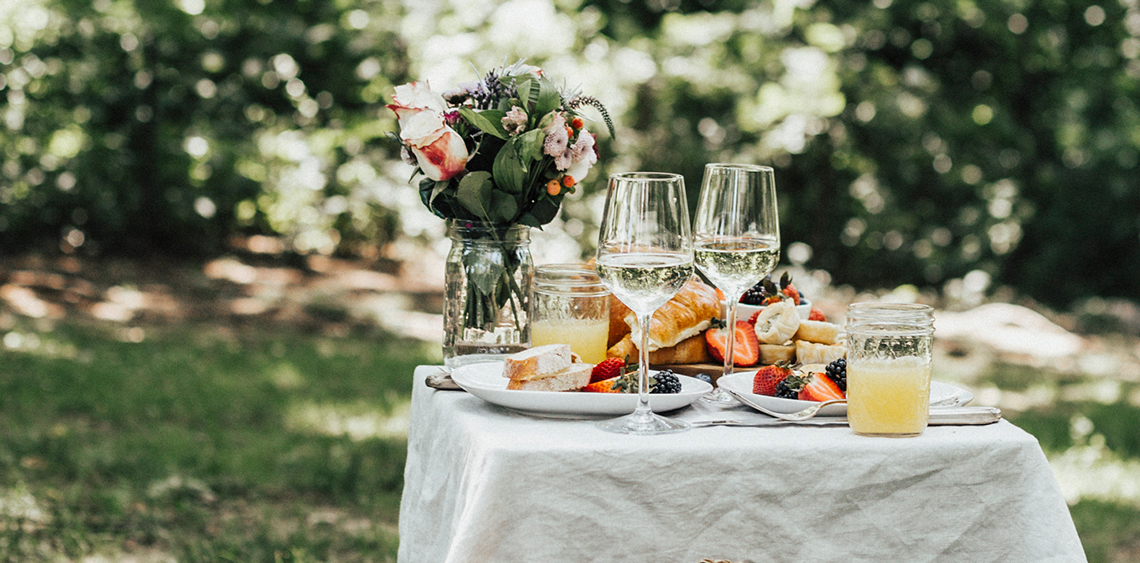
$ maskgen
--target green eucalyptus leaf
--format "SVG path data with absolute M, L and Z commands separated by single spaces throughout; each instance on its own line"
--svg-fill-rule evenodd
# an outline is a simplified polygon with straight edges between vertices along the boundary
M 493 208 L 495 219 L 500 223 L 508 223 L 513 221 L 518 211 L 518 205 L 515 198 L 511 195 L 501 191 L 492 191 Z
M 529 213 L 525 213 L 518 218 L 518 223 L 532 227 L 541 228 L 543 224 L 539 222 L 537 218 L 533 214 Z
M 539 88 L 535 83 L 536 81 L 532 78 L 520 78 L 516 85 L 517 92 L 522 106 L 527 112 L 533 115 L 531 104 L 536 102 L 539 94 Z
M 500 150 L 493 163 L 493 173 L 495 185 L 504 191 L 514 194 L 521 193 L 524 189 L 528 171 L 528 164 L 520 155 L 519 151 L 521 138 L 526 135 L 512 137 Z
M 516 137 L 519 146 L 517 150 L 521 158 L 537 161 L 542 159 L 543 142 L 545 141 L 545 135 L 541 130 L 533 129 Z
M 528 225 L 537 227 L 549 223 L 557 216 L 562 198 L 562 195 L 557 196 L 540 198 L 532 207 L 529 213 L 534 219 L 536 224 L 527 223 Z
M 461 180 L 457 189 L 456 198 L 463 207 L 477 217 L 487 220 L 493 220 L 491 216 L 492 202 L 491 194 L 492 188 L 491 174 L 484 171 L 476 171 L 468 174 Z
M 502 111 L 489 109 L 480 111 L 476 111 L 466 106 L 461 106 L 459 109 L 460 114 L 466 121 L 480 130 L 486 133 L 501 139 L 507 139 L 509 135 L 502 125 L 502 119 L 506 113 Z
M 556 114 L 553 112 L 549 112 L 542 117 L 538 124 L 537 129 L 543 129 L 551 125 L 553 121 Z
M 544 115 L 557 109 L 561 104 L 561 96 L 554 84 L 545 78 L 540 78 L 535 81 L 538 85 L 538 91 L 536 97 L 536 104 L 535 111 L 537 115 Z

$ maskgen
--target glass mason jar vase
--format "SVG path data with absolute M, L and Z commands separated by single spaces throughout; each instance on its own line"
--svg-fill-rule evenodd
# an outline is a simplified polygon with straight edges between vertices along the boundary
M 847 408 L 850 427 L 856 434 L 874 436 L 918 436 L 924 431 L 928 423 L 933 335 L 933 310 L 928 305 L 888 303 L 854 303 L 847 308 Z
M 445 277 L 443 353 L 445 365 L 452 368 L 471 363 L 498 360 L 507 355 L 528 348 L 530 336 L 528 306 L 533 267 L 529 247 L 530 227 L 523 225 L 505 227 L 483 222 L 449 219 L 448 234 L 452 245 L 446 261 Z

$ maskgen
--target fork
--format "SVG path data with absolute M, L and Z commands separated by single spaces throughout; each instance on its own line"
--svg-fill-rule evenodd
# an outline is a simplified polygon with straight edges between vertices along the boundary
M 801 421 L 809 419 L 817 415 L 821 409 L 829 405 L 838 404 L 845 404 L 848 400 L 842 399 L 830 400 L 814 404 L 800 411 L 793 413 L 781 413 L 768 409 L 745 397 L 738 393 L 726 388 L 725 390 L 741 402 L 763 413 L 778 419 L 790 421 Z

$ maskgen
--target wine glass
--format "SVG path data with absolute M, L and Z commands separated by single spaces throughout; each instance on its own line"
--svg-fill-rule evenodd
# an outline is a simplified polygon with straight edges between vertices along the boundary
M 604 285 L 636 314 L 640 333 L 637 407 L 632 414 L 598 423 L 599 427 L 609 431 L 631 434 L 658 434 L 683 431 L 689 428 L 688 423 L 662 417 L 653 413 L 649 404 L 648 328 L 653 313 L 672 298 L 693 275 L 693 250 L 683 176 L 675 174 L 646 172 L 611 174 L 599 237 L 596 268 Z
M 709 281 L 722 291 L 727 301 L 726 343 L 722 377 L 733 373 L 736 314 L 736 305 L 746 290 L 772 272 L 779 258 L 780 240 L 774 174 L 772 167 L 740 164 L 711 163 L 706 165 L 694 221 L 694 253 L 696 265 Z M 705 402 L 733 406 L 737 401 L 718 386 L 700 399 Z

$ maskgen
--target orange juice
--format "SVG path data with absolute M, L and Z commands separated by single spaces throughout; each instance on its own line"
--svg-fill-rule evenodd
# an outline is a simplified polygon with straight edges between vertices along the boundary
M 606 346 L 608 338 L 609 322 L 608 318 L 600 320 L 590 319 L 540 319 L 531 323 L 531 347 L 554 343 L 570 345 L 571 351 L 579 355 L 583 362 L 595 364 L 599 363 L 606 359 Z
M 921 434 L 926 427 L 928 422 L 931 367 L 929 361 L 916 357 L 902 357 L 893 359 L 864 359 L 857 361 L 849 361 L 847 368 L 848 398 L 847 415 L 851 429 L 861 435 L 882 435 L 911 436 Z

